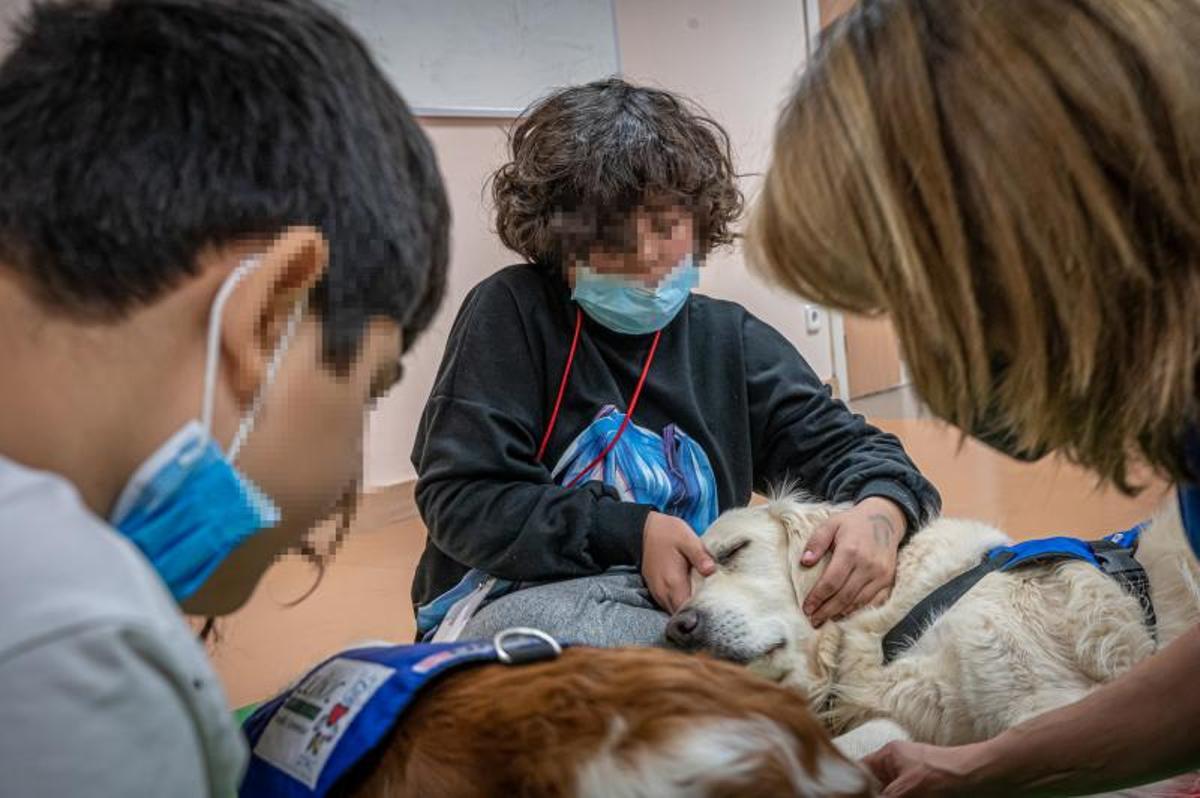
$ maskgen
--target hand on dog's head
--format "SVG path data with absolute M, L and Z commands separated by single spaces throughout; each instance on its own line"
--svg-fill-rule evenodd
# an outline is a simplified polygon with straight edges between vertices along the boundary
M 809 568 L 799 564 L 806 544 L 821 523 L 842 508 L 830 504 L 814 503 L 794 494 L 773 497 L 765 504 L 736 509 L 722 514 L 705 533 L 704 542 L 718 564 L 715 572 L 706 578 L 693 571 L 693 597 L 673 616 L 666 631 L 669 642 L 684 650 L 702 651 L 724 659 L 746 664 L 769 678 L 782 679 L 785 675 L 801 641 L 813 633 L 813 627 L 801 609 L 804 598 L 825 570 L 826 559 Z

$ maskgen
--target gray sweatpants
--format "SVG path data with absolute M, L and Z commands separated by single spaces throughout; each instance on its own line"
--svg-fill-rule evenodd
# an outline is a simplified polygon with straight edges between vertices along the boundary
M 622 569 L 591 576 L 531 587 L 503 596 L 479 609 L 464 629 L 460 640 L 488 639 L 506 628 L 523 626 L 540 629 L 564 642 L 600 647 L 664 645 L 664 631 L 668 616 L 653 601 L 639 573 Z

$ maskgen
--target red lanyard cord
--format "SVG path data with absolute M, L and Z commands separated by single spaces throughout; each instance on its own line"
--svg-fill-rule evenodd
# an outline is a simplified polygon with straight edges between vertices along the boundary
M 600 454 L 584 467 L 565 487 L 572 488 L 588 473 L 605 459 L 615 447 L 628 426 L 635 411 L 663 332 L 659 329 L 655 334 L 626 413 L 616 433 Z M 582 311 L 577 309 L 575 329 L 573 339 L 550 421 L 539 448 L 537 459 L 541 462 L 551 435 L 556 424 L 577 349 L 582 326 Z
M 581 478 L 602 462 L 615 447 L 626 429 L 634 413 L 661 337 L 661 330 L 655 332 L 655 334 L 638 382 L 632 397 L 627 411 L 614 437 L 599 455 L 580 471 L 565 487 L 572 488 L 579 482 Z
M 556 425 L 581 334 L 583 317 L 582 310 L 577 308 L 573 337 L 565 367 L 561 379 L 555 403 L 549 422 L 542 439 L 537 454 L 537 462 L 542 461 L 552 433 Z

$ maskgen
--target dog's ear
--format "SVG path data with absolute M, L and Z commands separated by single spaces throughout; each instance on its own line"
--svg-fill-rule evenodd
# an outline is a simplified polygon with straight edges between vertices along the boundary
M 786 548 L 789 574 L 798 607 L 802 605 L 803 600 L 823 570 L 823 563 L 813 567 L 802 567 L 801 560 L 804 550 L 814 531 L 833 513 L 828 506 L 807 504 L 794 497 L 771 500 L 768 506 L 769 512 L 786 534 Z
M 786 546 L 789 569 L 794 585 L 797 577 L 796 572 L 811 532 L 804 523 L 798 509 L 793 507 L 786 507 L 772 513 L 784 531 L 786 538 Z

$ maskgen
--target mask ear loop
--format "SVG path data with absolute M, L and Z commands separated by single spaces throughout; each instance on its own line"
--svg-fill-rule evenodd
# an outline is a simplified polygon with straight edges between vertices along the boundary
M 220 337 L 220 323 L 226 303 L 239 283 L 259 266 L 258 258 L 251 258 L 236 267 L 221 285 L 214 300 L 210 314 L 207 335 L 204 386 L 202 402 L 201 421 L 205 432 L 211 436 L 217 371 L 219 363 Z
M 207 334 L 205 371 L 201 415 L 201 423 L 206 433 L 211 436 L 214 411 L 217 374 L 219 367 L 221 320 L 225 306 L 236 287 L 260 265 L 259 258 L 255 257 L 246 260 L 231 272 L 219 289 L 212 306 Z M 227 451 L 226 459 L 233 461 L 251 430 L 263 402 L 265 390 L 274 380 L 283 358 L 296 332 L 307 307 L 307 300 L 303 299 L 297 303 L 287 322 L 284 330 L 268 364 L 262 381 L 247 412 L 243 417 Z
M 273 383 L 284 358 L 299 328 L 300 323 L 307 309 L 307 299 L 301 299 L 291 312 L 275 349 L 265 369 L 264 376 L 248 410 L 243 416 L 227 451 L 227 459 L 233 462 L 252 429 L 264 402 L 266 391 Z

